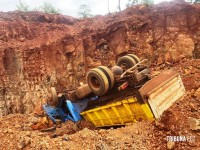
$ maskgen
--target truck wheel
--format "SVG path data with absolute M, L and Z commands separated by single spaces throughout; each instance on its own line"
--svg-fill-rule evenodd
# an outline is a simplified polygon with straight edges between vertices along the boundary
M 130 68 L 134 66 L 136 63 L 136 61 L 130 56 L 126 56 L 128 55 L 121 57 L 120 57 L 117 62 L 117 66 L 120 66 L 123 70 L 124 71 L 125 71 Z
M 109 83 L 107 78 L 104 72 L 98 68 L 93 68 L 95 69 L 91 69 L 88 73 L 86 79 L 87 77 L 87 82 L 89 86 L 93 93 L 94 93 L 99 96 L 103 95 L 108 91 L 109 87 Z
M 56 106 L 58 103 L 58 98 L 57 93 L 55 87 L 51 87 L 51 100 L 48 100 L 48 104 L 52 106 Z
M 108 67 L 104 66 L 98 66 L 99 69 L 102 70 L 107 77 L 109 84 L 109 90 L 113 88 L 115 82 L 113 73 L 111 71 Z
M 140 61 L 139 57 L 133 54 L 129 54 L 126 56 L 129 56 L 134 59 L 136 63 L 139 63 Z
M 89 86 L 87 85 L 89 84 L 86 84 L 81 86 L 75 90 L 76 94 L 76 96 L 79 98 L 77 99 L 82 99 L 91 94 L 92 92 Z

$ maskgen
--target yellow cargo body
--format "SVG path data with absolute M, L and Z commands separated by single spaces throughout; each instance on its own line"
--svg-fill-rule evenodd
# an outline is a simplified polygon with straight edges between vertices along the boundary
M 97 107 L 99 108 L 94 108 L 90 110 L 84 111 L 80 113 L 84 118 L 84 119 L 89 121 L 93 123 L 96 127 L 114 126 L 117 125 L 124 125 L 127 123 L 134 122 L 142 120 L 153 120 L 154 118 L 150 108 L 147 103 L 143 104 L 139 104 L 139 103 L 136 98 L 137 97 L 127 97 L 127 98 L 120 101 L 114 102 L 103 106 Z

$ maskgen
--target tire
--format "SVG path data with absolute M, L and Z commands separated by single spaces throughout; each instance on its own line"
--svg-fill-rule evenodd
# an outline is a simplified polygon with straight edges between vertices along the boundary
M 130 68 L 134 66 L 135 64 L 136 66 L 136 61 L 130 56 L 126 56 L 128 55 L 121 57 L 120 57 L 117 62 L 117 66 L 120 66 L 123 70 L 124 71 L 125 71 Z
M 140 61 L 139 57 L 133 54 L 129 54 L 126 56 L 129 56 L 134 59 L 136 63 L 139 63 Z
M 108 90 L 112 89 L 115 83 L 114 76 L 110 69 L 108 67 L 104 66 L 98 66 L 99 69 L 102 70 L 107 77 L 109 84 L 109 89 Z
M 48 104 L 52 106 L 57 106 L 58 102 L 58 98 L 57 93 L 55 87 L 51 87 L 51 100 L 48 100 Z
M 98 68 L 93 68 L 95 69 L 91 69 L 88 73 L 86 79 L 87 77 L 87 81 L 88 85 L 94 94 L 98 95 L 99 96 L 103 95 L 108 91 L 109 87 L 109 83 L 107 77 L 103 71 Z
M 81 86 L 77 89 L 75 90 L 77 98 L 79 99 L 83 99 L 84 98 L 92 93 L 92 91 L 88 85 L 89 84 L 84 84 L 86 85 Z

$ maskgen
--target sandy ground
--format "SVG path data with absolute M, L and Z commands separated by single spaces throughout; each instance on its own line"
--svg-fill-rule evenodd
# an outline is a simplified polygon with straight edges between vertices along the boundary
M 176 68 L 180 73 L 187 91 L 184 97 L 174 103 L 174 105 L 164 113 L 161 119 L 151 122 L 144 121 L 135 123 L 131 123 L 125 126 L 116 128 L 111 127 L 106 129 L 100 128 L 96 129 L 93 125 L 83 120 L 81 122 L 75 123 L 68 121 L 57 126 L 54 130 L 50 131 L 33 130 L 33 128 L 39 121 L 52 127 L 52 122 L 47 123 L 45 119 L 41 117 L 34 114 L 25 115 L 21 114 L 11 114 L 0 119 L 0 145 L 1 149 L 61 149 L 80 150 L 84 149 L 89 150 L 110 150 L 119 149 L 117 150 L 148 149 L 168 149 L 189 150 L 193 149 L 198 150 L 200 146 L 200 131 L 192 131 L 189 127 L 189 117 L 200 119 L 200 90 L 198 90 L 200 81 L 200 60 L 190 60 L 184 59 L 180 62 L 175 64 L 169 64 L 152 67 L 152 73 L 156 73 L 168 68 Z M 167 142 L 167 136 L 184 136 L 191 139 L 186 142 Z

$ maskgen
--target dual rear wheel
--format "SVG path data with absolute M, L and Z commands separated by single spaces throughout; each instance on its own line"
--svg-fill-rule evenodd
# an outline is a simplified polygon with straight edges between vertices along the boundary
M 99 96 L 105 95 L 108 91 L 112 89 L 115 83 L 114 75 L 113 74 L 111 70 L 105 66 L 99 66 L 99 67 L 91 69 L 87 74 L 86 79 L 87 77 L 87 82 L 89 87 L 92 91 L 95 94 Z M 117 62 L 117 66 L 120 66 L 123 70 L 124 71 L 128 69 L 137 64 L 140 60 L 136 55 L 132 54 L 129 54 L 119 58 Z
M 119 58 L 118 57 L 117 66 L 120 66 L 123 70 L 124 71 L 125 71 L 130 68 L 134 66 L 135 65 L 140 62 L 140 60 L 136 55 L 132 54 L 128 54 L 124 56 L 123 56 Z
M 110 69 L 105 66 L 99 66 L 99 67 L 92 69 L 89 71 L 86 78 L 87 78 L 87 82 L 89 86 L 93 93 L 94 93 L 99 96 L 106 94 L 109 90 L 113 88 L 114 84 L 114 77 Z

